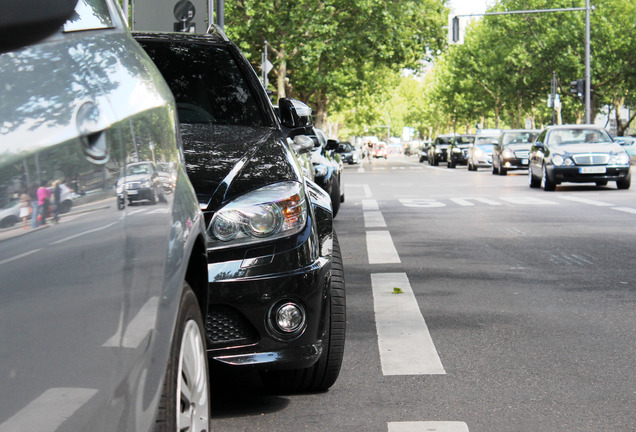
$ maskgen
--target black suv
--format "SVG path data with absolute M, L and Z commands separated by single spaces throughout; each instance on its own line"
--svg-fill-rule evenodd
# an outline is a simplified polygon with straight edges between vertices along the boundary
M 453 141 L 455 135 L 439 135 L 434 141 L 428 148 L 427 152 L 428 152 L 427 158 L 430 165 L 436 166 L 439 165 L 439 162 L 447 162 L 447 152 L 449 147 Z
M 187 171 L 203 210 L 207 228 L 209 297 L 206 323 L 208 352 L 211 359 L 230 365 L 259 368 L 264 383 L 281 391 L 325 390 L 337 380 L 343 356 L 345 331 L 345 288 L 342 262 L 337 238 L 334 232 L 330 197 L 314 183 L 305 179 L 280 124 L 291 130 L 306 127 L 308 119 L 299 116 L 295 102 L 283 98 L 279 102 L 280 122 L 267 95 L 252 68 L 240 51 L 219 29 L 212 26 L 208 35 L 177 33 L 136 33 L 135 37 L 155 62 L 176 98 Z M 310 138 L 300 135 L 293 139 L 302 151 L 311 151 Z
M 467 160 L 468 151 L 475 141 L 475 135 L 459 135 L 454 137 L 452 142 L 447 149 L 447 168 L 454 168 L 458 165 L 467 165 L 468 158 Z

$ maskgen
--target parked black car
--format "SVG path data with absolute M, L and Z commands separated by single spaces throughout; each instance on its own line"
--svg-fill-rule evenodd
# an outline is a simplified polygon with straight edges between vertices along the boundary
M 208 274 L 210 291 L 206 324 L 209 355 L 214 360 L 228 365 L 259 368 L 265 384 L 284 391 L 326 390 L 337 380 L 343 355 L 345 330 L 345 289 L 341 254 L 333 227 L 331 198 L 317 185 L 304 177 L 267 95 L 252 68 L 240 51 L 221 30 L 213 26 L 207 35 L 176 33 L 135 33 L 137 39 L 157 65 L 173 91 L 177 103 L 187 171 L 196 191 L 207 224 Z M 305 131 L 309 117 L 299 115 L 300 104 L 281 98 L 278 108 L 282 124 L 290 131 Z M 300 134 L 292 138 L 299 151 L 309 151 L 309 138 Z
M 43 201 L 31 200 L 29 224 L 3 230 L 0 236 L 0 431 L 154 431 L 159 423 L 167 430 L 209 430 L 209 383 L 202 316 L 206 315 L 208 293 L 204 223 L 194 190 L 186 175 L 177 134 L 176 106 L 172 94 L 152 62 L 130 35 L 116 1 L 107 0 L 79 0 L 70 20 L 50 26 L 51 37 L 22 48 L 16 47 L 51 24 L 45 17 L 67 9 L 49 0 L 34 8 L 31 0 L 15 3 L 16 13 L 0 17 L 0 46 L 10 41 L 13 51 L 0 54 L 0 119 L 0 202 L 37 188 Z M 152 207 L 116 208 L 116 182 L 130 162 L 141 161 L 168 162 L 176 182 L 174 191 L 167 200 Z M 84 210 L 72 218 L 63 215 L 51 221 L 45 211 L 55 200 L 55 189 L 48 200 L 46 189 L 60 183 L 74 186 L 84 174 L 100 171 L 103 180 L 72 204 Z M 19 24 L 6 33 L 7 18 L 20 17 Z M 47 22 L 28 24 L 31 16 L 42 18 Z
M 448 135 L 441 135 L 437 137 L 429 147 L 427 151 L 427 159 L 429 164 L 435 166 L 439 165 L 439 162 L 447 162 L 447 154 L 448 148 L 451 144 L 455 136 L 453 133 Z
M 475 135 L 463 134 L 454 137 L 447 149 L 447 161 L 448 159 L 447 168 L 454 168 L 458 165 L 467 165 L 467 157 L 469 149 L 474 143 L 475 139 Z
M 618 189 L 629 189 L 631 184 L 630 163 L 629 155 L 620 144 L 614 142 L 605 129 L 594 125 L 564 125 L 562 126 L 551 126 L 543 130 L 532 145 L 529 155 L 529 184 L 532 188 L 541 186 L 547 191 L 554 191 L 557 185 L 565 182 L 584 183 L 590 182 L 602 187 L 610 181 L 615 181 Z
M 492 158 L 492 174 L 506 175 L 508 171 L 514 170 L 527 169 L 529 161 L 529 152 L 532 144 L 540 132 L 539 130 L 513 129 L 503 131 L 498 140 L 497 144 L 493 147 Z
M 343 165 L 339 154 L 335 152 L 337 145 L 334 140 L 329 146 L 329 141 L 323 131 L 317 128 L 313 128 L 313 134 L 309 136 L 314 140 L 314 147 L 312 151 L 311 160 L 314 167 L 314 181 L 322 187 L 330 196 L 332 205 L 333 215 L 335 218 L 341 205 L 345 200 L 344 186 L 342 176 L 342 169 Z

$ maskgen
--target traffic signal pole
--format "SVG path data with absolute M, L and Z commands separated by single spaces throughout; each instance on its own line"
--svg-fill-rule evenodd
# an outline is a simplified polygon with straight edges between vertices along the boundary
M 590 13 L 593 8 L 590 4 L 590 0 L 586 0 L 586 7 L 560 8 L 546 9 L 513 11 L 499 12 L 490 12 L 474 14 L 456 15 L 453 19 L 453 38 L 455 38 L 455 34 L 459 35 L 459 22 L 454 18 L 496 15 L 528 14 L 545 13 L 563 12 L 574 11 L 586 11 L 585 22 L 585 109 L 585 119 L 587 124 L 591 124 L 591 77 L 590 54 Z

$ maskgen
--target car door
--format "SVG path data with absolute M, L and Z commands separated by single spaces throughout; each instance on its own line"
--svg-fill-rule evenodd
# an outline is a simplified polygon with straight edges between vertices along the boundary
M 80 0 L 74 15 L 62 31 L 40 44 L 0 55 L 0 80 L 3 84 L 0 131 L 0 202 L 24 191 L 49 187 L 57 180 L 72 188 L 78 194 L 71 212 L 54 221 L 45 206 L 33 205 L 40 215 L 24 228 L 20 225 L 0 233 L 0 332 L 0 430 L 148 430 L 151 424 L 138 424 L 138 415 L 156 397 L 165 369 L 149 368 L 153 357 L 148 354 L 155 328 L 163 285 L 179 275 L 166 274 L 169 234 L 179 228 L 170 226 L 172 198 L 151 206 L 117 208 L 116 186 L 128 163 L 139 160 L 168 162 L 178 160 L 173 108 L 165 102 L 172 99 L 164 83 L 163 95 L 155 92 L 153 82 L 161 78 L 137 44 L 130 37 L 114 4 L 105 0 Z M 172 327 L 165 339 L 169 344 Z M 154 409 L 145 417 L 154 418 Z M 129 408 L 139 405 L 138 413 Z

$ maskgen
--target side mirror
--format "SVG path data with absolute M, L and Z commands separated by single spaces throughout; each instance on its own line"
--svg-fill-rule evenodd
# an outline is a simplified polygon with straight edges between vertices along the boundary
M 328 151 L 338 151 L 340 142 L 338 140 L 329 139 L 327 142 L 325 149 Z
M 309 153 L 314 147 L 314 141 L 309 137 L 305 135 L 296 135 L 293 139 L 291 146 L 296 153 L 300 155 L 305 153 Z
M 309 126 L 312 124 L 311 115 L 312 111 L 310 107 L 303 103 L 297 100 L 285 98 L 280 98 L 278 105 L 278 114 L 282 125 L 291 129 Z
M 23 0 L 19 1 L 0 1 L 0 53 L 16 49 L 36 42 L 49 36 L 58 30 L 74 12 L 77 0 Z

